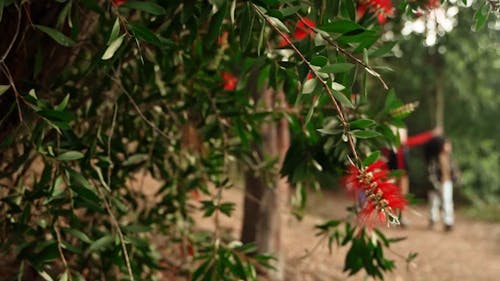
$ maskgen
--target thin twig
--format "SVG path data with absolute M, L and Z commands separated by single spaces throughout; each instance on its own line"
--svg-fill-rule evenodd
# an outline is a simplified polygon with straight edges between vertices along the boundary
M 161 135 L 167 139 L 171 139 L 170 138 L 167 134 L 162 131 L 151 121 L 145 116 L 140 108 L 128 91 L 124 88 L 120 81 L 118 81 L 116 77 L 111 77 L 111 78 L 125 95 L 126 95 L 134 108 L 139 115 L 143 120 L 145 122 L 152 128 Z
M 5 59 L 7 58 L 15 43 L 19 34 L 22 16 L 21 10 L 16 3 L 16 8 L 18 12 L 17 19 L 16 29 L 14 34 L 7 48 L 3 54 L 0 59 L 0 63 L 1 69 L 4 74 L 8 80 L 10 86 L 11 86 L 15 96 L 15 99 L 18 112 L 19 118 L 20 123 L 23 123 L 23 119 L 22 112 L 20 107 L 19 98 L 20 95 L 15 85 L 14 80 L 7 65 L 6 66 Z
M 104 194 L 99 187 L 99 184 L 94 183 L 97 191 L 102 198 L 104 203 L 105 208 L 111 220 L 112 225 L 115 227 L 118 234 L 122 250 L 124 257 L 127 270 L 129 277 L 131 281 L 135 281 L 133 273 L 131 266 L 128 251 L 125 242 L 125 238 L 122 231 L 118 221 L 112 211 L 108 201 L 108 194 Z M 100 182 L 106 189 L 110 190 L 109 185 L 102 181 Z M 96 166 L 91 164 L 95 170 L 97 168 Z
M 134 281 L 134 277 L 130 262 L 128 251 L 126 247 L 125 240 L 124 236 L 121 230 L 121 228 L 117 219 L 113 213 L 109 204 L 107 196 L 109 194 L 104 194 L 98 187 L 97 190 L 103 198 L 105 208 L 109 215 L 112 223 L 116 229 L 118 234 L 128 273 L 130 280 Z M 116 123 L 117 109 L 118 107 L 116 103 L 115 104 L 112 122 L 110 130 L 108 137 L 107 150 L 108 158 L 110 158 L 111 150 L 111 140 L 113 136 L 114 132 L 114 128 Z M 107 190 L 111 190 L 110 186 L 111 184 L 111 163 L 109 168 L 108 166 L 107 183 L 102 181 L 102 183 Z M 95 170 L 98 167 L 93 166 Z M 97 183 L 96 186 L 100 186 Z
M 125 243 L 125 239 L 120 226 L 110 207 L 109 203 L 106 197 L 105 195 L 103 199 L 105 207 L 114 225 L 119 236 L 119 238 L 127 269 L 130 280 L 133 281 L 135 280 L 134 277 L 130 262 L 129 256 Z
M 107 148 L 107 156 L 110 163 L 108 167 L 107 174 L 107 182 L 108 186 L 110 185 L 111 181 L 111 176 L 113 165 L 112 161 L 111 160 L 111 142 L 114 131 L 114 130 L 116 123 L 117 113 L 118 109 L 118 105 L 115 101 L 114 108 L 112 122 L 110 129 L 110 132 L 108 137 Z
M 322 236 L 311 249 L 312 250 L 307 250 L 306 248 L 306 253 L 303 255 L 297 258 L 299 261 L 302 260 L 303 260 L 311 256 L 318 248 L 318 247 L 324 243 L 325 239 L 329 237 L 329 233 L 326 233 L 322 235 Z
M 56 222 L 56 225 L 54 225 L 54 230 L 56 234 L 57 243 L 59 254 L 61 258 L 62 262 L 66 272 L 67 272 L 68 280 L 71 281 L 72 281 L 71 272 L 70 274 L 70 269 L 67 262 L 62 249 L 62 241 L 59 229 Z
M 321 77 L 317 71 L 312 65 L 298 49 L 289 38 L 286 34 L 282 32 L 279 28 L 274 25 L 267 15 L 262 12 L 255 4 L 252 4 L 255 9 L 257 13 L 261 15 L 271 28 L 272 28 L 288 43 L 310 70 L 322 85 L 334 105 L 345 132 L 351 152 L 356 160 L 359 161 L 359 158 L 357 154 L 352 136 L 349 132 L 349 126 L 341 106 L 337 101 L 334 96 L 332 91 L 325 80 Z
M 2 71 L 7 78 L 9 82 L 10 87 L 11 86 L 14 93 L 16 104 L 20 121 L 22 124 L 23 120 L 22 113 L 19 101 L 19 97 L 20 95 L 15 84 L 12 76 L 9 69 L 5 63 L 6 62 L 1 62 L 0 65 Z
M 11 50 L 16 40 L 19 33 L 21 20 L 22 16 L 21 9 L 16 5 L 15 5 L 18 12 L 18 18 L 15 32 L 13 37 L 6 50 L 0 59 L 0 63 L 3 63 L 7 57 Z
M 386 83 L 381 76 L 381 75 L 368 65 L 361 60 L 342 48 L 337 44 L 333 41 L 331 37 L 326 35 L 322 32 L 321 33 L 322 38 L 334 47 L 341 53 L 357 63 L 358 64 L 364 67 L 367 72 L 378 79 L 382 84 L 385 90 L 389 89 Z M 316 31 L 316 28 L 312 29 Z
M 364 67 L 367 72 L 378 79 L 382 84 L 384 88 L 384 89 L 388 90 L 389 89 L 386 83 L 382 78 L 380 74 L 367 64 L 349 52 L 342 48 L 336 43 L 335 43 L 329 35 L 325 34 L 325 32 L 318 29 L 307 24 L 305 24 L 306 27 L 311 30 L 317 33 L 320 33 L 322 38 L 328 43 L 333 46 L 336 50 L 356 63 Z M 304 19 L 300 14 L 296 13 L 300 20 L 304 22 Z

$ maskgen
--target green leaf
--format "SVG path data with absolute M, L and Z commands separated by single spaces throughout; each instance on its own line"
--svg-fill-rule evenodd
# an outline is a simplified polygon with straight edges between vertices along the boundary
M 125 7 L 134 9 L 142 11 L 149 13 L 153 15 L 162 15 L 166 14 L 166 10 L 161 6 L 155 3 L 150 1 L 146 2 L 134 1 L 130 1 L 132 2 L 127 2 L 123 5 L 120 7 Z
M 32 25 L 36 28 L 50 36 L 53 39 L 58 43 L 63 46 L 68 47 L 73 46 L 77 43 L 71 39 L 57 30 L 52 28 L 40 25 Z
M 317 131 L 323 134 L 328 135 L 334 135 L 339 134 L 343 132 L 344 131 L 340 129 L 326 128 L 319 128 L 321 129 L 317 129 Z
M 148 160 L 149 156 L 148 154 L 134 154 L 126 159 L 122 164 L 124 166 L 128 166 L 138 164 L 147 160 Z
M 316 225 L 315 227 L 322 230 L 329 230 L 330 228 L 334 228 L 340 225 L 341 221 L 337 220 L 331 220 L 322 224 Z
M 43 265 L 52 261 L 56 260 L 59 256 L 57 241 L 53 240 L 51 241 L 46 241 L 47 243 L 40 252 L 36 254 L 36 264 L 39 265 L 43 266 Z
M 349 124 L 351 129 L 352 128 L 363 129 L 375 125 L 375 121 L 370 119 L 360 119 L 352 121 Z
M 365 158 L 363 162 L 363 166 L 368 166 L 374 163 L 380 156 L 380 151 L 375 151 L 370 154 L 370 155 Z
M 377 132 L 372 130 L 354 130 L 350 132 L 356 137 L 361 139 L 365 139 L 372 138 L 380 136 L 380 133 Z
M 123 227 L 123 230 L 127 233 L 143 233 L 148 232 L 152 230 L 151 226 L 147 225 L 137 224 L 133 224 Z
M 247 48 L 251 38 L 253 27 L 255 17 L 255 13 L 249 8 L 247 3 L 243 11 L 243 13 L 242 18 L 240 22 L 241 23 L 239 27 L 240 31 L 240 46 L 243 53 Z
M 121 213 L 126 213 L 128 210 L 128 208 L 125 203 L 122 202 L 122 201 L 115 197 L 111 197 L 111 203 L 113 203 L 113 206 L 117 207 L 119 211 L 123 212 Z
M 64 232 L 68 233 L 73 236 L 79 239 L 84 242 L 90 244 L 94 242 L 84 233 L 74 228 L 62 228 L 61 230 Z
M 411 251 L 408 255 L 407 259 L 406 257 L 406 262 L 409 263 L 413 261 L 418 255 L 418 253 L 412 252 Z
M 395 42 L 389 42 L 385 43 L 381 46 L 375 50 L 370 53 L 369 56 L 373 58 L 374 57 L 379 57 L 384 55 L 391 51 L 397 43 L 397 41 L 393 41 Z
M 289 29 L 286 26 L 282 21 L 277 18 L 273 17 L 268 17 L 268 18 L 272 25 L 273 25 L 279 29 L 281 31 L 286 33 L 290 33 Z
M 321 67 L 325 66 L 328 62 L 328 58 L 324 56 L 316 56 L 311 59 L 310 63 L 313 65 Z
M 69 161 L 76 160 L 80 159 L 84 157 L 84 154 L 78 151 L 67 151 L 57 156 L 56 159 L 62 161 Z
M 63 111 L 66 107 L 69 101 L 70 96 L 71 95 L 67 94 L 61 103 L 55 107 L 55 110 L 58 111 Z
M 108 40 L 107 45 L 110 45 L 111 43 L 111 42 L 115 41 L 116 37 L 117 39 L 120 31 L 120 25 L 119 18 L 117 18 L 114 23 L 109 37 Z
M 399 107 L 403 104 L 402 103 L 401 100 L 400 102 L 396 95 L 394 89 L 390 89 L 387 95 L 384 106 L 384 112 L 386 113 Z
M 345 86 L 341 84 L 336 82 L 332 82 L 331 84 L 331 88 L 335 91 L 341 91 L 345 89 Z
M 68 278 L 69 274 L 67 270 L 61 275 L 61 276 L 59 280 L 60 281 L 68 281 Z
M 96 0 L 81 0 L 78 2 L 80 2 L 87 8 L 93 11 L 94 11 L 99 14 L 104 15 L 104 10 Z
M 486 4 L 485 0 L 481 5 L 476 11 L 473 17 L 474 19 L 474 31 L 478 31 L 483 28 L 489 16 L 490 10 L 490 5 Z
M 336 64 L 326 65 L 319 70 L 319 72 L 326 73 L 341 73 L 350 71 L 354 66 L 354 64 L 348 63 L 338 63 Z
M 359 33 L 353 32 L 356 34 L 348 33 L 343 35 L 339 38 L 336 40 L 341 43 L 362 43 L 358 47 L 357 49 L 361 50 L 364 48 L 366 48 L 371 45 L 378 39 L 378 35 L 373 31 L 367 31 L 369 30 Z
M 38 271 L 38 273 L 44 280 L 49 281 L 54 281 L 52 277 L 46 272 L 44 271 Z
M 341 4 L 341 8 L 344 13 L 345 14 L 353 21 L 355 21 L 356 17 L 356 9 L 354 5 L 355 1 L 349 0 L 342 0 Z
M 123 34 L 114 40 L 108 47 L 104 53 L 101 58 L 103 60 L 107 60 L 113 57 L 113 56 L 117 50 L 121 45 L 123 41 L 125 34 Z
M 354 31 L 359 30 L 361 31 L 364 30 L 364 27 L 352 21 L 346 20 L 339 20 L 323 25 L 319 26 L 319 29 L 327 32 L 334 33 L 345 33 Z
M 235 208 L 235 203 L 230 202 L 226 202 L 219 205 L 218 208 L 221 212 L 229 217 L 230 217 Z
M 317 79 L 313 78 L 314 79 L 310 79 L 305 82 L 302 88 L 302 94 L 310 94 L 315 91 L 314 90 L 316 87 L 317 83 Z
M 67 170 L 70 177 L 70 184 L 71 182 L 70 188 L 85 200 L 96 203 L 101 201 L 100 197 L 97 195 L 90 184 L 82 175 L 71 169 Z
M 293 6 L 289 7 L 283 8 L 279 10 L 284 17 L 287 17 L 296 14 L 299 10 L 300 12 L 301 7 L 299 6 Z
M 5 0 L 0 0 L 0 24 L 2 20 L 3 11 L 5 4 Z
M 66 111 L 48 110 L 41 110 L 36 113 L 40 115 L 51 121 L 60 122 L 69 122 L 75 119 L 74 115 Z
M 110 235 L 105 235 L 97 240 L 91 244 L 87 250 L 88 253 L 102 250 L 104 249 L 113 243 L 115 239 Z
M 128 26 L 130 30 L 136 38 L 140 40 L 160 47 L 161 46 L 161 42 L 155 33 L 154 33 L 146 27 L 142 25 L 138 24 L 129 23 Z
M 314 112 L 315 106 L 314 104 L 310 107 L 305 119 L 305 124 L 308 124 L 312 118 Z
M 338 100 L 341 104 L 350 108 L 354 108 L 354 106 L 351 102 L 349 98 L 341 92 L 334 90 L 333 89 L 332 93 L 336 100 Z
M 10 85 L 0 85 L 0 96 L 6 92 L 10 87 Z
M 224 2 L 224 3 L 220 8 L 217 13 L 214 14 L 211 19 L 209 25 L 209 31 L 208 29 L 206 40 L 211 43 L 216 41 L 221 32 L 222 27 L 225 16 L 226 16 L 227 8 L 226 9 L 227 2 Z

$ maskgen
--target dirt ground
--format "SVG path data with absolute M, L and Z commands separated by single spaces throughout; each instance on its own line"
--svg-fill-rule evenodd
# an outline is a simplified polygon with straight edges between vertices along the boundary
M 407 239 L 391 245 L 390 251 L 385 251 L 385 255 L 396 261 L 397 268 L 391 273 L 387 273 L 384 280 L 405 281 L 490 281 L 500 280 L 500 224 L 495 224 L 476 221 L 466 218 L 458 211 L 456 215 L 456 224 L 452 232 L 444 232 L 441 225 L 437 225 L 433 230 L 428 229 L 425 205 L 411 207 L 406 211 L 406 216 L 409 220 L 410 224 L 406 229 L 380 227 L 388 237 L 407 237 Z M 309 212 L 300 222 L 284 213 L 285 220 L 284 239 L 287 261 L 287 281 L 373 280 L 361 272 L 353 276 L 349 276 L 342 272 L 343 265 L 347 247 L 338 248 L 334 247 L 330 255 L 325 241 L 304 259 L 304 255 L 313 249 L 320 239 L 315 236 L 314 225 L 330 219 L 340 218 L 347 215 L 345 208 L 352 203 L 343 193 L 329 193 L 313 194 L 309 200 Z M 224 190 L 224 199 L 237 203 L 237 209 L 231 218 L 224 217 L 221 222 L 235 237 L 239 237 L 242 215 L 241 210 L 242 190 Z M 214 221 L 198 216 L 197 220 L 203 227 L 210 228 Z M 410 265 L 405 262 L 405 257 L 411 252 L 419 253 L 417 257 Z

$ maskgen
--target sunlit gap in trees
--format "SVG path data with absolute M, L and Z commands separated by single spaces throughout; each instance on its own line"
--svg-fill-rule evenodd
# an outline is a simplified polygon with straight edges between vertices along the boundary
M 432 46 L 436 45 L 438 38 L 453 30 L 453 29 L 457 24 L 456 14 L 457 16 L 459 9 L 457 5 L 464 5 L 462 3 L 458 4 L 456 0 L 451 0 L 450 3 L 455 5 L 441 5 L 432 9 L 431 9 L 414 20 L 410 20 L 406 21 L 401 32 L 403 36 L 407 36 L 413 33 L 423 34 L 425 37 L 424 45 L 428 46 Z M 470 6 L 473 3 L 469 0 L 466 6 Z

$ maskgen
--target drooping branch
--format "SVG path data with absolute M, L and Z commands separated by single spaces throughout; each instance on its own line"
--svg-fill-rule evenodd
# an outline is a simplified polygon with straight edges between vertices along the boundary
M 309 69 L 312 74 L 316 77 L 323 87 L 328 95 L 334 106 L 340 121 L 342 125 L 352 154 L 357 163 L 359 159 L 355 146 L 353 136 L 349 132 L 349 125 L 345 116 L 342 106 L 335 98 L 331 88 L 329 87 L 327 82 L 321 77 L 316 69 L 312 65 L 305 57 L 302 53 L 293 43 L 287 35 L 277 27 L 267 15 L 257 6 L 253 4 L 254 8 L 261 17 L 265 20 L 267 24 L 281 36 L 291 47 L 294 51 L 306 65 Z

